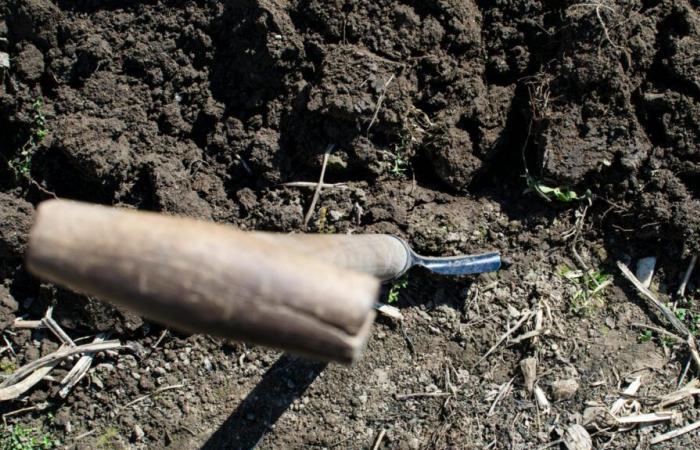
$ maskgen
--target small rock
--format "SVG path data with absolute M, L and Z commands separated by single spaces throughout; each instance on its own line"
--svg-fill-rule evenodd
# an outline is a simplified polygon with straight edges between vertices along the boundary
M 564 380 L 558 380 L 552 383 L 552 392 L 553 396 L 556 401 L 562 400 L 566 400 L 570 399 L 574 397 L 579 387 L 579 383 L 574 379 L 566 379 Z
M 567 428 L 562 439 L 566 447 L 570 450 L 592 450 L 592 441 L 591 437 L 584 427 L 577 424 L 573 424 Z
M 142 428 L 137 424 L 135 424 L 133 429 L 132 436 L 135 442 L 136 441 L 141 441 L 145 435 L 145 434 Z
M 605 319 L 605 323 L 610 329 L 614 329 L 616 325 L 615 320 L 611 317 L 606 317 Z
M 335 222 L 336 222 L 340 221 L 343 217 L 345 215 L 341 212 L 336 210 L 330 210 L 329 215 L 331 219 Z
M 644 257 L 638 261 L 635 275 L 645 288 L 649 288 L 651 284 L 654 273 L 656 261 L 656 257 Z
M 203 363 L 205 370 L 210 371 L 212 371 L 212 365 L 211 360 L 207 357 L 205 357 L 203 361 Z
M 104 388 L 104 385 L 100 378 L 94 375 L 91 378 L 91 380 L 92 384 L 96 386 L 97 388 L 102 389 Z
M 0 52 L 0 69 L 6 70 L 10 68 L 10 59 L 8 54 L 4 52 Z

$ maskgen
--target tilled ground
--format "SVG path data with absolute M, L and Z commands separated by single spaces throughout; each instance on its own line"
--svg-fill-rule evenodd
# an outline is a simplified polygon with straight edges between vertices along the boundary
M 90 374 L 64 400 L 56 395 L 56 384 L 71 367 L 63 364 L 23 398 L 2 404 L 3 413 L 39 406 L 6 418 L 5 439 L 19 426 L 74 448 L 371 448 L 384 429 L 379 448 L 536 448 L 558 440 L 572 423 L 587 426 L 597 449 L 645 447 L 651 436 L 700 419 L 691 398 L 674 407 L 684 415 L 676 423 L 623 431 L 596 416 L 619 398 L 630 377 L 642 376 L 638 399 L 644 413 L 652 411 L 655 397 L 674 391 L 688 358 L 686 348 L 634 324 L 666 325 L 621 276 L 614 262 L 635 263 L 640 256 L 659 256 L 652 290 L 677 306 L 676 314 L 695 331 L 695 275 L 682 299 L 674 295 L 691 256 L 700 250 L 700 16 L 695 0 L 591 2 L 434 0 L 410 1 L 231 0 L 222 1 L 0 0 L 0 51 L 9 55 L 9 68 L 0 70 L 0 318 L 9 347 L 0 354 L 0 370 L 8 372 L 59 347 L 47 330 L 19 330 L 11 326 L 16 317 L 39 319 L 52 304 L 57 322 L 74 338 L 105 332 L 132 345 L 133 351 L 99 355 Z M 312 192 L 280 185 L 285 182 L 318 180 L 323 150 L 333 144 L 326 181 L 346 183 L 347 189 L 325 189 L 310 223 L 310 231 L 328 233 L 393 233 L 406 238 L 418 252 L 439 256 L 499 249 L 509 262 L 499 273 L 464 279 L 439 278 L 415 269 L 398 296 L 404 321 L 379 318 L 364 358 L 354 368 L 321 365 L 263 349 L 173 333 L 95 300 L 44 284 L 27 275 L 21 263 L 35 204 L 53 196 L 185 215 L 250 229 L 300 231 Z M 519 362 L 529 356 L 538 359 L 537 384 L 553 404 L 547 412 L 525 386 Z M 657 446 L 699 448 L 696 434 L 691 433 Z M 522 327 L 484 358 L 500 337 L 518 322 Z M 518 336 L 534 329 L 542 321 L 541 335 L 518 341 Z M 571 395 L 561 392 L 562 380 L 579 386 Z

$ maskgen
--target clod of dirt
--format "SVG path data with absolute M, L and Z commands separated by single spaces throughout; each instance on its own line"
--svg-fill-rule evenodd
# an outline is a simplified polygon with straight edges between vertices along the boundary
M 340 120 L 353 122 L 357 121 L 366 130 L 374 118 L 376 122 L 388 126 L 401 128 L 405 115 L 411 106 L 410 99 L 415 91 L 415 85 L 402 77 L 395 77 L 402 66 L 394 62 L 355 48 L 344 46 L 333 46 L 326 55 L 321 70 L 321 81 L 310 91 L 308 109 Z M 381 97 L 382 103 L 378 104 Z
M 39 80 L 44 72 L 44 57 L 42 53 L 38 48 L 31 44 L 27 44 L 19 53 L 16 60 L 16 67 L 18 75 L 27 81 L 32 82 Z
M 0 191 L 0 259 L 10 259 L 15 260 L 21 257 L 24 253 L 28 240 L 29 230 L 31 226 L 34 209 L 30 203 Z
M 446 130 L 430 139 L 427 150 L 437 175 L 447 184 L 457 190 L 463 190 L 468 186 L 472 179 L 476 170 L 481 167 L 481 161 L 473 153 L 473 145 L 469 134 L 465 131 L 455 127 Z
M 574 379 L 567 379 L 563 380 L 557 380 L 552 383 L 552 391 L 553 397 L 555 401 L 566 400 L 572 399 L 575 395 L 579 388 L 579 383 Z
M 10 32 L 17 41 L 28 40 L 43 49 L 54 47 L 58 44 L 57 37 L 57 29 L 60 22 L 61 12 L 55 4 L 49 0 L 25 0 L 27 1 L 12 2 L 17 4 L 11 14 L 11 19 L 7 21 Z
M 17 302 L 6 287 L 0 284 L 0 327 L 5 328 L 11 324 L 14 320 L 19 307 Z
M 103 119 L 79 114 L 62 117 L 57 124 L 54 145 L 58 148 L 68 157 L 70 162 L 89 180 L 102 181 L 110 178 L 123 179 L 130 164 L 132 151 L 124 134 L 126 126 L 122 121 L 116 118 L 109 118 Z

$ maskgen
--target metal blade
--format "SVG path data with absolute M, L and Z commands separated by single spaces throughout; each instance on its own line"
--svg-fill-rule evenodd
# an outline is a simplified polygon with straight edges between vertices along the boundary
M 501 260 L 499 252 L 491 252 L 477 255 L 467 255 L 451 257 L 425 257 L 413 253 L 412 258 L 413 264 L 423 266 L 436 273 L 447 275 L 459 275 L 474 274 L 495 271 L 499 269 L 501 265 Z

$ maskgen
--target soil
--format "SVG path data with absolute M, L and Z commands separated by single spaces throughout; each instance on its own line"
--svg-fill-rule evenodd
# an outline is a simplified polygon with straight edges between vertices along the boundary
M 592 2 L 516 0 L 377 0 L 232 0 L 228 1 L 0 0 L 0 51 L 10 55 L 10 68 L 0 70 L 0 320 L 12 350 L 0 353 L 0 369 L 8 372 L 59 347 L 46 330 L 18 330 L 10 326 L 15 317 L 40 318 L 51 304 L 57 321 L 75 339 L 104 331 L 132 345 L 133 351 L 99 355 L 90 374 L 63 400 L 54 389 L 70 366 L 61 366 L 22 399 L 0 405 L 3 413 L 42 404 L 46 409 L 7 416 L 8 424 L 24 424 L 70 448 L 370 448 L 385 429 L 379 448 L 536 448 L 558 440 L 569 424 L 586 423 L 592 404 L 611 405 L 630 375 L 642 375 L 641 400 L 674 390 L 687 359 L 686 349 L 658 338 L 642 339 L 634 322 L 666 326 L 621 276 L 614 262 L 658 256 L 653 290 L 688 311 L 684 320 L 694 327 L 697 270 L 683 299 L 674 297 L 690 256 L 700 251 L 700 8 L 697 0 L 656 0 Z M 312 193 L 280 183 L 318 180 L 323 151 L 334 144 L 325 181 L 347 183 L 349 189 L 325 189 L 309 230 L 327 233 L 392 233 L 405 237 L 418 252 L 437 256 L 499 249 L 508 262 L 499 273 L 454 279 L 414 270 L 398 298 L 404 322 L 378 319 L 363 360 L 351 368 L 320 364 L 265 349 L 171 332 L 99 301 L 37 281 L 25 272 L 22 260 L 35 204 L 52 196 L 184 215 L 250 229 L 300 232 Z M 506 343 L 481 360 L 524 309 L 543 308 L 548 334 L 518 343 Z M 677 425 L 663 424 L 641 430 L 592 433 L 596 448 L 645 448 L 650 437 Z M 581 302 L 579 280 L 566 278 L 566 267 L 612 274 L 614 282 L 591 301 Z M 554 403 L 548 415 L 525 389 L 519 362 L 530 355 L 538 359 L 538 383 Z M 573 396 L 554 401 L 553 385 L 574 378 L 580 386 Z M 690 433 L 654 448 L 699 448 L 697 434 Z M 579 198 L 571 202 L 539 196 L 537 186 L 556 187 Z M 683 424 L 700 419 L 692 399 L 682 404 Z

